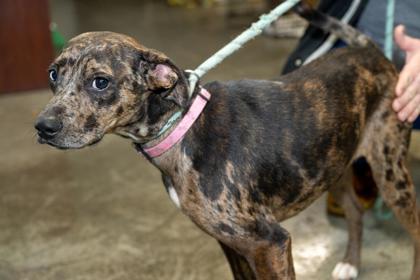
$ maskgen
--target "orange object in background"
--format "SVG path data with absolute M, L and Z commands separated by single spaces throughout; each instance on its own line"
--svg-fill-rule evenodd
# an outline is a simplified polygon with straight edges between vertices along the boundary
M 48 86 L 48 80 L 47 69 L 53 58 L 53 50 L 49 28 L 49 13 L 47 0 L 0 0 L 0 93 L 11 92 L 44 88 Z

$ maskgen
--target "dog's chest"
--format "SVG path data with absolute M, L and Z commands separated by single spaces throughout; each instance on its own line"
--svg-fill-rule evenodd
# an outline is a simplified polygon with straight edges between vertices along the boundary
M 170 198 L 177 207 L 180 208 L 181 204 L 180 206 L 180 200 L 176 191 L 173 186 L 169 186 L 167 190 Z

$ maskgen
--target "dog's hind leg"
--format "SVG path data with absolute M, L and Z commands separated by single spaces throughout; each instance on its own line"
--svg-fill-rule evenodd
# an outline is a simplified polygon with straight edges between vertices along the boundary
M 221 242 L 219 242 L 228 261 L 230 265 L 231 270 L 235 280 L 255 280 L 256 278 L 254 273 L 247 260 L 233 249 Z
M 397 166 L 388 165 L 386 168 L 380 171 L 374 172 L 376 178 L 380 179 L 378 185 L 381 195 L 386 203 L 393 211 L 397 219 L 408 232 L 414 241 L 415 249 L 414 269 L 413 270 L 412 279 L 420 280 L 420 223 L 416 203 L 416 198 L 415 189 L 410 176 L 408 173 L 407 169 L 402 161 L 398 160 Z
M 372 167 L 373 175 L 382 196 L 387 205 L 392 209 L 397 219 L 408 232 L 414 241 L 415 251 L 414 263 L 411 280 L 420 280 L 420 221 L 418 211 L 416 205 L 416 198 L 415 189 L 410 175 L 406 166 L 406 157 L 410 134 L 409 124 L 399 122 L 396 118 L 395 114 L 392 114 L 382 122 L 386 124 L 387 131 L 382 131 L 381 123 L 372 129 L 376 135 L 370 139 L 372 144 L 368 159 Z
M 363 223 L 362 225 L 363 208 L 358 199 L 351 183 L 351 171 L 349 169 L 340 181 L 341 183 L 331 190 L 332 194 L 339 204 L 343 208 L 346 219 L 348 230 L 348 241 L 346 251 L 343 260 L 336 265 L 332 273 L 333 279 L 343 280 L 354 279 L 357 277 L 360 265 L 360 256 L 362 237 Z

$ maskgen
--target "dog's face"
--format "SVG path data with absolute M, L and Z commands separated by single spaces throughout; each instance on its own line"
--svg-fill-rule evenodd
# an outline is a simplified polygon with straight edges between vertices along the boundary
M 101 140 L 106 133 L 115 132 L 135 122 L 142 122 L 146 125 L 153 126 L 153 122 L 157 122 L 160 111 L 177 105 L 183 106 L 186 99 L 185 85 L 180 87 L 184 82 L 185 78 L 180 70 L 174 66 L 166 56 L 156 51 L 145 48 L 127 36 L 109 32 L 94 32 L 82 34 L 71 40 L 68 47 L 61 53 L 49 69 L 49 79 L 53 97 L 45 108 L 40 114 L 35 124 L 38 134 L 40 143 L 47 143 L 58 148 L 81 148 L 95 143 Z

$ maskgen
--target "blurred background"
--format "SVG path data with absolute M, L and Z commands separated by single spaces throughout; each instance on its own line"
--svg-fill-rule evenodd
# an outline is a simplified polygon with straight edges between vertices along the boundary
M 157 170 L 136 153 L 128 141 L 111 135 L 94 147 L 75 151 L 59 151 L 37 142 L 33 125 L 36 116 L 51 97 L 47 84 L 48 80 L 47 69 L 52 60 L 70 38 L 85 31 L 113 31 L 130 35 L 146 46 L 166 53 L 180 68 L 193 69 L 232 39 L 277 2 L 264 0 L 118 0 L 0 0 L 0 280 L 39 279 L 232 279 L 229 268 L 217 243 L 199 230 L 171 203 L 161 182 Z M 325 213 L 325 196 L 297 217 L 283 223 L 293 236 L 293 253 L 298 279 L 328 279 L 335 263 L 341 260 L 345 248 L 347 235 L 345 224 L 341 218 L 328 217 Z M 289 14 L 280 34 L 267 29 L 264 36 L 258 37 L 204 77 L 204 81 L 248 78 L 273 79 L 277 77 L 288 55 L 294 47 L 306 24 Z M 412 261 L 411 241 L 393 218 L 383 221 L 377 219 L 369 211 L 366 217 L 361 279 L 408 279 Z M 417 185 L 420 181 L 418 170 L 420 163 L 420 149 L 415 132 L 410 151 L 410 166 Z

